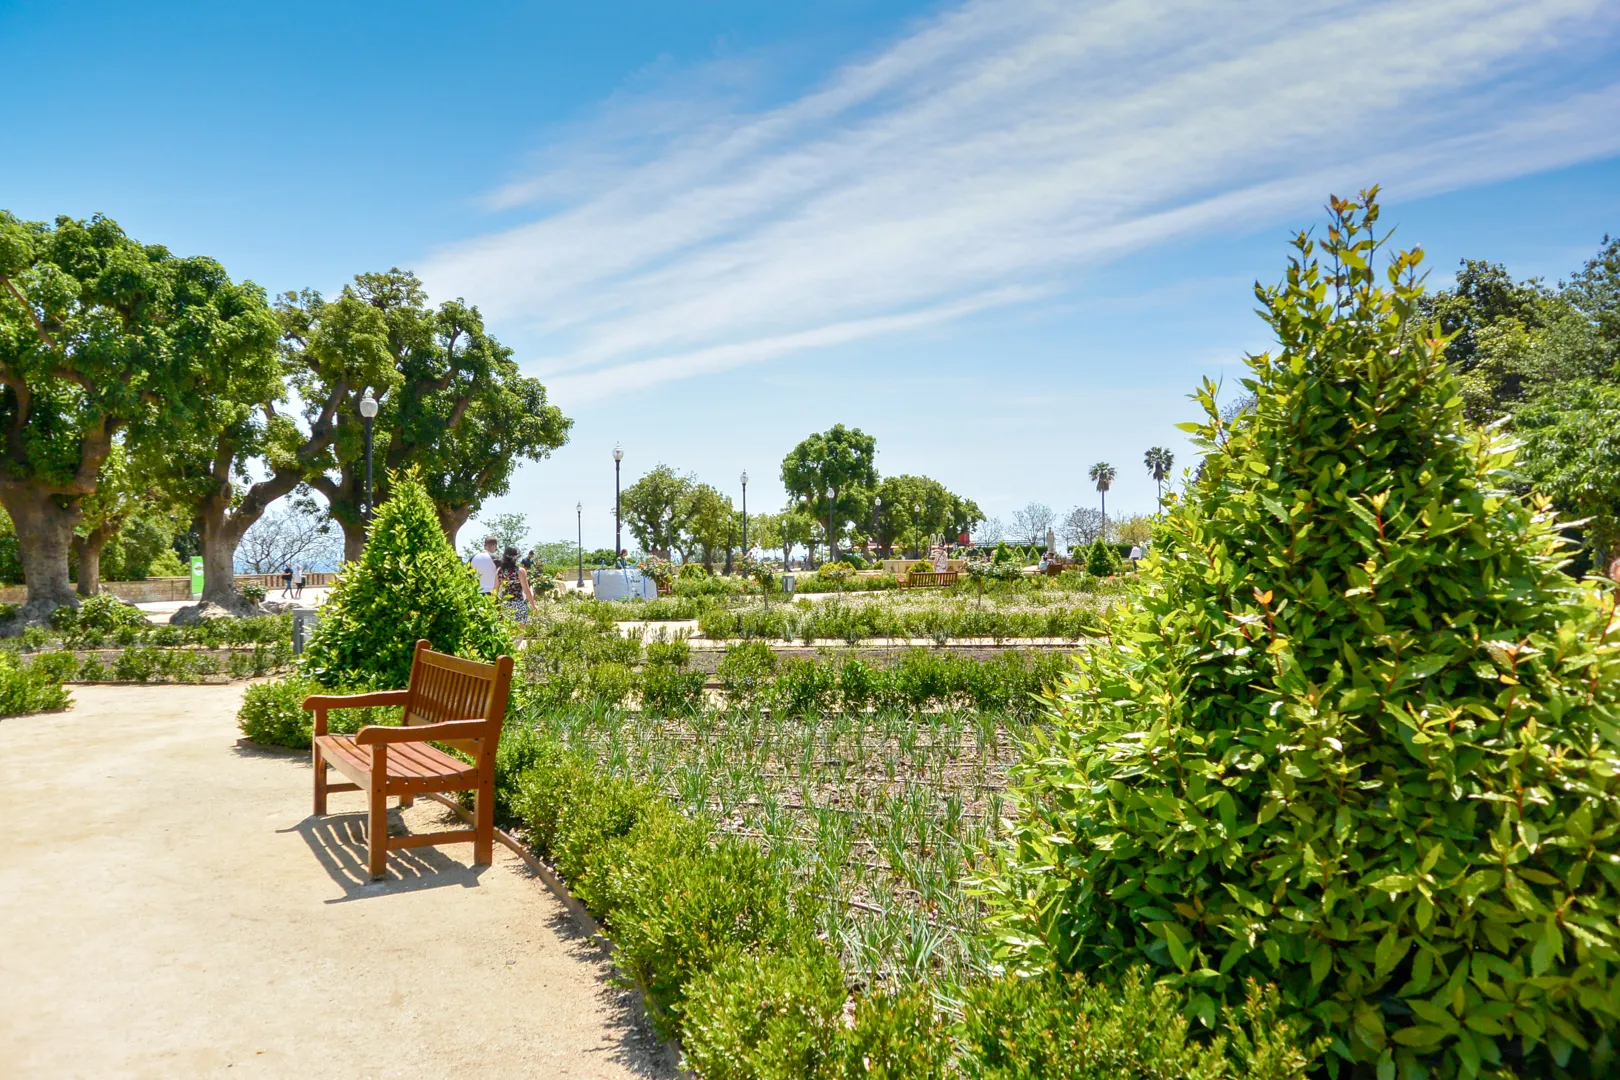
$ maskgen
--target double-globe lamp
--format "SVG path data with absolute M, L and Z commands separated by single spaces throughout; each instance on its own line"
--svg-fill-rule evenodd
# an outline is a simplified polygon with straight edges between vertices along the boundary
M 379 411 L 379 404 L 369 388 L 364 392 L 358 406 L 364 430 L 365 495 L 362 518 L 369 522 L 372 516 L 373 506 L 373 489 L 372 468 L 373 446 L 373 422 Z
M 615 535 L 614 558 L 616 563 L 623 548 L 622 544 L 621 527 L 622 523 L 620 501 L 620 468 L 624 454 L 622 445 L 616 444 L 613 453 L 615 465 Z
M 748 522 L 746 497 L 748 481 L 748 475 L 745 469 L 740 476 L 742 491 L 742 553 L 746 557 L 749 551 L 748 538 Z

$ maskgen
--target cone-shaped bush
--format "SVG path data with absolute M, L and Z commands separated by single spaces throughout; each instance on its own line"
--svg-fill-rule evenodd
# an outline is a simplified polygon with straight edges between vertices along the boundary
M 489 661 L 512 648 L 494 598 L 481 594 L 475 573 L 458 558 L 439 525 L 431 499 L 417 476 L 410 472 L 391 476 L 389 499 L 378 507 L 361 559 L 346 566 L 326 604 L 303 659 L 303 669 L 326 687 L 405 687 L 416 641 L 424 637 L 439 651 Z
M 1052 731 L 1034 746 L 1017 779 L 1022 817 L 994 887 L 999 923 L 1015 968 L 1078 970 L 1100 979 L 1146 961 L 1188 994 L 1192 1012 L 1206 1020 L 1241 999 L 1245 978 L 1278 984 L 1288 1012 L 1333 1037 L 1330 1072 L 1361 1077 L 1612 1075 L 1613 1026 L 1620 1011 L 1620 781 L 1615 602 L 1611 591 L 1566 578 L 1550 513 L 1503 490 L 1510 452 L 1466 424 L 1437 330 L 1415 322 L 1417 253 L 1397 255 L 1378 284 L 1375 192 L 1333 204 L 1326 239 L 1299 238 L 1283 285 L 1257 291 L 1281 347 L 1249 361 L 1255 410 L 1223 425 L 1208 383 L 1200 395 L 1209 419 L 1191 429 L 1206 455 L 1201 476 L 1158 527 L 1134 604 L 1116 610 L 1111 646 L 1093 648 L 1057 694 Z

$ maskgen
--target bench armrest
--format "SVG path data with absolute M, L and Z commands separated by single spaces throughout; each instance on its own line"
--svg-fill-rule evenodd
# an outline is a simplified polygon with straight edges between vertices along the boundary
M 390 690 L 348 695 L 313 695 L 306 697 L 302 706 L 305 711 L 388 706 L 403 706 L 408 698 L 408 690 Z
M 357 745 L 371 745 L 385 743 L 423 742 L 487 738 L 491 724 L 488 720 L 480 719 L 402 726 L 368 726 L 361 729 L 354 738 Z

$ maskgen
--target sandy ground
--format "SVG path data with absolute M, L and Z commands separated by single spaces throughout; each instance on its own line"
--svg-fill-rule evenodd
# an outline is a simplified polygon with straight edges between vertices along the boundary
M 0 1012 L 0 1078 L 59 1078 L 251 1076 L 313 1078 L 666 1077 L 661 1048 L 633 1017 L 629 995 L 606 984 L 609 967 L 552 894 L 499 844 L 493 867 L 470 867 L 471 844 L 390 853 L 387 881 L 366 882 L 362 795 L 333 794 L 328 817 L 311 817 L 308 759 L 236 748 L 234 715 L 243 686 L 76 687 L 72 712 L 0 720 Z M 391 810 L 393 830 L 428 831 L 454 822 L 445 809 L 422 799 L 402 817 Z

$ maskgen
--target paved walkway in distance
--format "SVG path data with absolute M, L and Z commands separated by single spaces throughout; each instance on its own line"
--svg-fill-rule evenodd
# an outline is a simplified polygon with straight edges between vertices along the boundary
M 631 1018 L 629 995 L 606 984 L 609 967 L 544 885 L 498 843 L 494 866 L 470 867 L 471 844 L 390 852 L 388 880 L 373 884 L 365 880 L 363 795 L 333 794 L 328 817 L 312 818 L 308 759 L 237 748 L 234 717 L 243 688 L 235 686 L 75 687 L 71 712 L 0 719 L 0 1076 L 10 1079 L 233 1077 L 354 1078 L 665 1077 L 661 1047 Z M 437 804 L 422 799 L 392 826 L 427 832 L 455 820 Z

